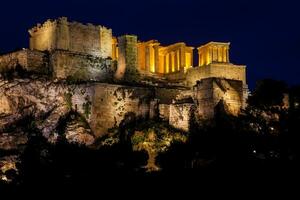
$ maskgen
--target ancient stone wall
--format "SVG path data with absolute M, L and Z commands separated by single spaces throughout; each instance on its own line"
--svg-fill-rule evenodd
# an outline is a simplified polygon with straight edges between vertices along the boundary
M 168 104 L 159 104 L 159 115 L 160 119 L 164 120 L 162 121 L 168 121 L 169 123 L 170 109 L 170 105 Z
M 57 21 L 55 21 L 47 20 L 43 25 L 39 24 L 35 27 L 29 30 L 30 38 L 30 49 L 33 50 L 37 50 L 44 51 L 53 49 L 57 48 Z
M 185 131 L 189 131 L 190 125 L 191 115 L 193 114 L 194 104 L 192 103 L 185 103 L 183 104 L 171 104 L 170 107 L 169 124 L 178 129 L 184 130 Z
M 146 88 L 130 87 L 123 86 L 117 85 L 101 84 L 97 84 L 94 89 L 94 96 L 92 100 L 91 121 L 91 126 L 97 136 L 103 135 L 111 128 L 118 127 L 126 117 L 128 121 L 133 114 L 137 118 L 145 119 L 149 118 L 151 112 L 154 113 L 157 111 L 151 109 L 156 107 L 151 106 L 151 102 L 153 102 L 154 94 L 152 90 Z
M 172 82 L 176 81 L 174 82 L 176 82 L 180 81 L 185 82 L 186 78 L 186 73 L 185 75 L 184 71 L 179 71 L 177 72 L 173 72 L 165 74 L 164 73 L 164 77 L 166 77 L 166 79 Z
M 124 80 L 128 82 L 133 82 L 138 80 L 139 78 L 139 72 L 137 66 L 137 36 L 133 35 L 125 35 L 118 38 L 118 44 L 119 48 L 118 55 L 118 67 L 116 72 L 115 77 L 118 80 Z
M 90 24 L 85 25 L 77 22 L 68 22 L 67 18 L 63 17 L 53 21 L 49 20 L 42 25 L 38 24 L 37 26 L 29 30 L 30 36 L 30 49 L 38 50 L 42 51 L 61 50 L 66 50 L 105 58 L 112 57 L 112 30 L 102 26 L 97 26 Z
M 176 88 L 172 88 L 156 87 L 155 90 L 155 95 L 157 99 L 158 99 L 160 104 L 171 104 L 176 98 L 178 96 L 182 93 L 188 90 L 187 88 L 179 88 L 181 87 Z
M 246 67 L 244 66 L 234 65 L 232 64 L 215 63 L 205 66 L 192 68 L 188 69 L 186 76 L 186 85 L 191 87 L 195 85 L 197 81 L 206 78 L 212 78 L 212 77 L 229 79 L 236 80 L 241 80 L 245 85 L 246 83 Z
M 58 50 L 51 53 L 50 60 L 51 65 L 53 68 L 53 77 L 61 80 L 80 81 L 95 81 L 110 82 L 112 81 L 114 72 L 112 68 L 112 60 L 99 57 L 95 57 L 90 55 L 74 53 L 67 51 Z
M 112 58 L 113 56 L 112 47 L 113 49 L 113 42 L 112 29 L 107 28 L 103 26 L 100 26 L 100 55 L 105 58 Z
M 197 112 L 201 118 L 213 118 L 215 113 L 216 107 L 217 105 L 222 107 L 228 114 L 238 115 L 240 112 L 240 110 L 243 106 L 245 98 L 244 97 L 244 87 L 242 81 L 225 79 L 215 78 L 207 78 L 198 82 L 198 83 L 194 88 L 194 98 L 197 103 Z
M 11 69 L 15 69 L 18 65 L 24 69 L 29 72 L 33 72 L 41 74 L 48 74 L 50 69 L 49 70 L 48 59 L 48 55 L 42 52 L 36 51 L 32 51 L 27 49 L 23 49 L 23 50 L 18 51 L 0 56 L 0 71 L 6 71 Z
M 69 26 L 69 38 L 70 43 L 69 44 L 69 48 L 66 50 L 77 52 L 88 54 L 96 56 L 101 56 L 100 45 L 100 40 L 99 27 L 91 25 L 85 25 L 78 23 L 70 23 Z

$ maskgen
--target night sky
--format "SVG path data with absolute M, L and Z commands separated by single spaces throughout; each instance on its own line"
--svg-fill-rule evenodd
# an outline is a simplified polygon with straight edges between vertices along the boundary
M 250 88 L 254 87 L 256 81 L 263 78 L 270 78 L 283 80 L 291 84 L 300 84 L 299 73 L 300 71 L 298 61 L 300 53 L 300 1 L 296 0 L 273 1 L 269 0 L 196 0 L 120 0 L 78 0 L 68 1 L 64 0 L 16 1 L 2 1 L 0 15 L 1 24 L 0 35 L 0 52 L 2 53 L 28 46 L 28 29 L 32 27 L 37 23 L 41 23 L 50 18 L 56 18 L 60 16 L 67 16 L 69 20 L 104 25 L 112 29 L 115 36 L 123 34 L 135 34 L 142 40 L 158 39 L 164 45 L 180 42 L 185 42 L 191 46 L 197 47 L 210 41 L 231 42 L 230 58 L 232 63 L 247 65 L 247 77 Z

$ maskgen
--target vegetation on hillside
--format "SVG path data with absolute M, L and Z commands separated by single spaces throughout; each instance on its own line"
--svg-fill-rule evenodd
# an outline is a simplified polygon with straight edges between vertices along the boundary
M 221 107 L 216 107 L 216 118 L 211 121 L 200 121 L 195 118 L 191 123 L 191 130 L 188 134 L 179 131 L 160 121 L 138 121 L 129 114 L 119 126 L 110 130 L 110 134 L 98 140 L 90 147 L 69 143 L 62 136 L 55 145 L 47 143 L 34 126 L 30 120 L 21 124 L 28 124 L 21 129 L 28 134 L 28 142 L 20 157 L 21 161 L 18 165 L 18 174 L 12 184 L 26 185 L 42 183 L 53 184 L 67 183 L 72 184 L 101 180 L 105 177 L 113 177 L 126 175 L 135 176 L 151 176 L 167 174 L 172 172 L 181 173 L 187 172 L 197 173 L 202 171 L 218 169 L 241 169 L 245 170 L 279 168 L 285 167 L 289 170 L 298 170 L 300 146 L 298 132 L 300 121 L 300 87 L 287 87 L 285 83 L 273 80 L 262 80 L 249 98 L 247 107 L 238 117 L 227 115 Z M 87 107 L 86 115 L 90 114 Z M 289 99 L 285 98 L 288 94 Z

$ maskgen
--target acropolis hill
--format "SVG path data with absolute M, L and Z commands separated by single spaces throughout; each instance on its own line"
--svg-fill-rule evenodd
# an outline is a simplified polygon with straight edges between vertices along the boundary
M 182 42 L 164 46 L 156 40 L 144 41 L 139 41 L 137 35 L 123 35 L 118 37 L 114 36 L 112 30 L 103 26 L 70 22 L 67 18 L 63 17 L 56 20 L 50 20 L 36 26 L 29 30 L 30 37 L 29 48 L 6 54 L 0 56 L 0 69 L 2 73 L 12 70 L 21 69 L 44 79 L 17 79 L 13 82 L 1 81 L 0 86 L 0 116 L 4 116 L 0 122 L 0 130 L 4 130 L 10 124 L 28 114 L 40 119 L 44 115 L 38 126 L 45 137 L 49 137 L 54 134 L 58 121 L 70 111 L 77 112 L 86 118 L 92 133 L 97 137 L 107 134 L 108 130 L 126 122 L 128 116 L 132 116 L 136 119 L 160 119 L 167 122 L 174 127 L 189 132 L 191 117 L 196 116 L 201 119 L 209 119 L 213 118 L 216 106 L 222 104 L 228 113 L 237 115 L 245 105 L 247 96 L 246 69 L 245 65 L 235 65 L 230 63 L 229 54 L 230 43 L 210 42 L 197 48 L 191 47 Z M 193 53 L 198 50 L 199 63 L 193 63 Z

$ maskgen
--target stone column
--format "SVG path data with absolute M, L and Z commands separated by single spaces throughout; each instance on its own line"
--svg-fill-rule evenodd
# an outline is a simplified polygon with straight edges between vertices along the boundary
M 230 63 L 228 62 L 230 62 L 229 57 L 229 47 L 227 47 L 226 50 L 226 62 Z
M 123 35 L 125 36 L 120 36 L 118 39 L 119 47 L 118 66 L 115 75 L 116 80 L 120 80 L 124 78 L 131 81 L 138 78 L 138 75 L 136 71 L 137 69 L 137 36 L 133 35 Z
M 167 58 L 168 60 L 167 54 L 165 54 L 164 59 L 164 73 L 168 73 Z
M 167 54 L 169 53 L 165 54 L 164 58 L 165 60 L 165 65 L 164 63 L 165 67 L 165 73 L 169 73 L 169 54 Z
M 221 52 L 222 50 L 222 62 L 226 62 L 225 55 L 225 47 L 222 47 Z
M 212 55 L 212 61 L 211 59 L 212 62 L 215 61 L 216 55 L 215 47 L 213 45 L 212 49 L 212 53 L 213 57 Z
M 203 61 L 202 58 L 201 54 L 203 53 L 200 51 L 200 48 L 197 48 L 198 58 L 198 66 L 201 66 Z
M 213 55 L 213 50 L 210 46 L 208 49 L 209 56 L 209 60 L 208 58 L 207 64 L 208 64 L 212 63 Z
M 170 51 L 168 54 L 168 61 L 169 59 L 168 64 L 168 72 L 171 73 L 172 71 L 172 60 L 171 56 L 172 58 L 171 53 Z
M 186 54 L 185 48 L 183 45 L 180 49 L 180 71 L 183 71 L 186 66 L 186 57 L 185 52 Z
M 198 51 L 198 66 L 202 66 L 202 57 L 200 51 L 199 53 L 199 48 Z
M 176 68 L 177 66 L 177 71 L 180 71 L 181 67 L 181 61 L 180 50 L 179 48 L 176 52 L 177 58 L 177 65 Z
M 214 46 L 213 49 L 214 58 L 213 59 L 214 62 L 218 62 L 218 46 Z
M 190 59 L 191 66 L 195 66 L 193 64 L 193 55 L 194 57 L 193 52 L 193 47 L 190 52 L 191 56 L 190 57 L 191 61 Z
M 153 46 L 154 50 L 154 59 L 155 73 L 158 73 L 159 71 L 159 45 L 155 45 Z
M 148 44 L 145 48 L 145 71 L 148 72 L 150 71 L 150 48 Z
M 175 72 L 178 71 L 178 63 L 179 65 L 178 60 L 178 50 L 175 50 L 174 55 L 174 70 Z
M 173 50 L 171 53 L 171 72 L 174 72 L 175 70 L 175 58 Z
M 219 59 L 219 55 L 220 57 L 219 53 L 220 47 L 218 45 L 216 48 L 217 56 L 216 61 L 219 62 L 220 62 Z
M 218 62 L 222 62 L 222 47 L 218 46 L 217 51 L 218 57 L 217 55 L 217 60 Z

